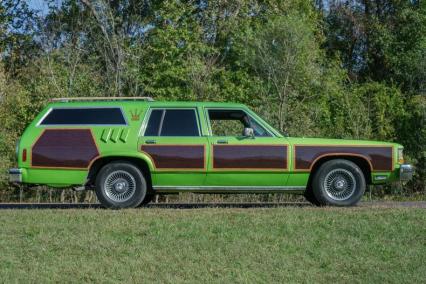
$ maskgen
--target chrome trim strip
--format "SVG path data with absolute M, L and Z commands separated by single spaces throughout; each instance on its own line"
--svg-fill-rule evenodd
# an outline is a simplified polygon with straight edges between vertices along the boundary
M 53 109 L 52 107 L 50 108 L 49 108 L 47 112 L 40 118 L 36 125 L 36 127 L 40 127 L 42 122 L 43 121 L 44 121 L 46 117 L 50 114 Z
M 302 191 L 307 188 L 304 186 L 153 186 L 153 189 L 157 191 L 168 192 L 188 191 L 199 192 L 199 191 L 204 192 L 240 192 L 238 191 L 247 192 L 270 192 L 277 191 L 275 192 L 290 191 Z
M 13 169 L 9 169 L 8 174 L 9 172 L 9 181 L 13 183 L 21 183 L 22 181 L 22 169 L 18 168 L 11 168 Z
M 56 102 L 60 102 L 79 101 L 132 101 L 137 100 L 150 101 L 148 102 L 156 101 L 151 97 L 147 96 L 143 96 L 141 97 L 83 97 L 63 98 L 53 98 L 49 101 Z
M 164 119 L 165 115 L 167 111 L 163 109 L 162 112 L 160 121 L 158 131 L 156 136 L 161 136 L 161 132 L 163 127 Z M 151 109 L 150 115 L 151 117 L 152 111 Z M 149 120 L 148 121 L 149 123 Z M 146 129 L 145 130 L 146 132 Z
M 9 174 L 20 174 L 22 173 L 22 169 L 18 168 L 12 168 L 10 169 L 9 170 Z

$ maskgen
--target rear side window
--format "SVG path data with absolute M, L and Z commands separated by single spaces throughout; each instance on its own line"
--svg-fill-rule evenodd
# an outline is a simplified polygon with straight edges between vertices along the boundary
M 41 122 L 40 125 L 127 125 L 127 123 L 122 112 L 121 108 L 53 108 L 48 114 Z
M 156 109 L 151 111 L 151 113 L 144 136 L 200 136 L 195 109 Z

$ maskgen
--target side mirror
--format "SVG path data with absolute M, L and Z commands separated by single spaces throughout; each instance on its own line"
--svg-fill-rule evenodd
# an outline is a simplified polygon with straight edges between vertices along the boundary
M 254 132 L 253 128 L 249 128 L 248 127 L 244 128 L 243 136 L 246 137 L 255 138 Z

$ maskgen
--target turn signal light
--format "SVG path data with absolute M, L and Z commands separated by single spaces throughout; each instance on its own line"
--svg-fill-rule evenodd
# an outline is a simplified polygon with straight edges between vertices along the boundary
M 398 163 L 400 164 L 404 164 L 405 160 L 404 162 L 403 152 L 403 148 L 398 148 Z

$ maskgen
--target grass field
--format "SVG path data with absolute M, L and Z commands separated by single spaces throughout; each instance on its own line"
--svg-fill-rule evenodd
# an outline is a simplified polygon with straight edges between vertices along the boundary
M 425 209 L 357 208 L 342 209 L 334 208 L 288 208 L 263 209 L 149 209 L 114 211 L 102 210 L 0 210 L 0 272 L 1 282 L 31 282 L 35 283 L 56 282 L 166 282 L 171 283 L 188 282 L 195 283 L 264 282 L 363 282 L 424 283 L 426 276 L 426 213 Z

